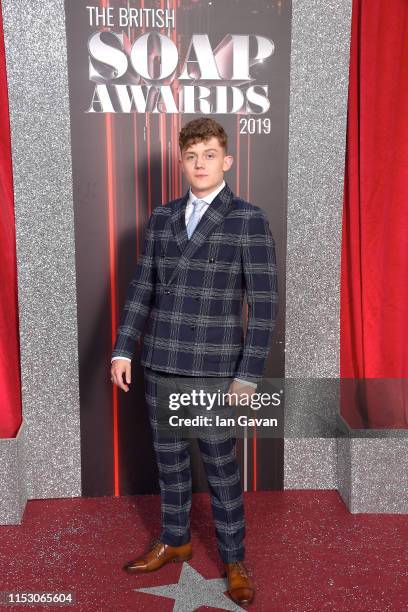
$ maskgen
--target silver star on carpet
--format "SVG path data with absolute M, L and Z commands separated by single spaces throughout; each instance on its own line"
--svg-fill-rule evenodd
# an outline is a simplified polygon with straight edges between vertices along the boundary
M 183 563 L 178 583 L 148 588 L 132 589 L 135 591 L 143 592 L 155 595 L 175 599 L 173 612 L 192 612 L 203 606 L 207 606 L 235 612 L 245 609 L 236 604 L 227 596 L 224 593 L 228 588 L 226 579 L 221 578 L 217 579 L 206 579 L 197 571 L 187 563 Z

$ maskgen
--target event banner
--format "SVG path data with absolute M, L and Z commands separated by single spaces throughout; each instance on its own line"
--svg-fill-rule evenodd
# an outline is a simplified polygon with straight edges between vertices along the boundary
M 110 383 L 110 358 L 123 308 L 126 291 L 142 248 L 146 224 L 153 209 L 183 195 L 188 189 L 179 167 L 178 133 L 183 125 L 195 117 L 210 116 L 223 125 L 228 135 L 228 145 L 235 162 L 224 177 L 233 193 L 265 210 L 276 245 L 278 269 L 279 312 L 265 376 L 284 377 L 285 265 L 291 3 L 287 0 L 161 0 L 140 2 L 65 0 L 75 225 L 83 483 L 83 495 L 124 494 L 158 492 L 156 464 L 144 396 L 143 370 L 139 363 L 142 337 L 132 363 L 132 386 L 127 394 Z M 240 460 L 246 490 L 282 488 L 282 440 L 254 436 L 237 440 L 237 454 Z M 192 445 L 195 490 L 206 490 L 206 480 Z

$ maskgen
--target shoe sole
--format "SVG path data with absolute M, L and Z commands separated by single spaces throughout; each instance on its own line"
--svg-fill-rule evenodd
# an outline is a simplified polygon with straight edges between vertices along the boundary
M 235 599 L 230 595 L 231 600 L 238 605 L 244 606 L 253 603 L 254 599 L 254 595 L 251 600 L 244 600 L 240 601 Z

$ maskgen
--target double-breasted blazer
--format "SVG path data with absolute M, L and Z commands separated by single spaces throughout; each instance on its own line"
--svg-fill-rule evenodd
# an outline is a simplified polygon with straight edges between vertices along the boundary
M 143 248 L 137 262 L 135 272 L 129 286 L 112 356 L 133 357 L 138 339 L 144 333 L 140 364 L 158 370 L 182 375 L 201 376 L 230 376 L 256 382 L 262 379 L 277 315 L 277 271 L 274 240 L 265 214 L 262 209 L 234 195 L 227 183 L 211 203 L 199 222 L 190 240 L 186 233 L 185 213 L 189 192 L 180 198 L 154 208 L 147 225 Z M 248 306 L 248 319 L 246 333 L 244 337 L 242 312 L 245 294 Z

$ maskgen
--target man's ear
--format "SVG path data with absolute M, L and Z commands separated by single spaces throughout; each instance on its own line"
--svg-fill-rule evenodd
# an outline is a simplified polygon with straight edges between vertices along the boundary
M 184 172 L 184 169 L 181 157 L 179 156 L 178 160 L 179 166 L 180 167 L 182 172 Z
M 225 157 L 224 155 L 223 168 L 224 172 L 229 170 L 233 164 L 234 159 L 232 155 L 226 155 Z

